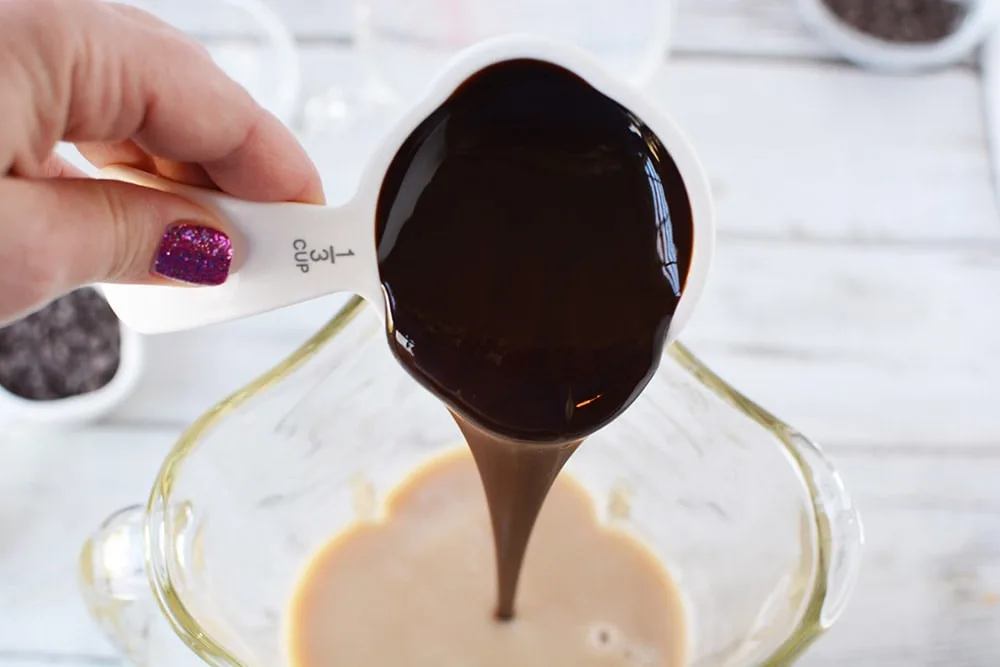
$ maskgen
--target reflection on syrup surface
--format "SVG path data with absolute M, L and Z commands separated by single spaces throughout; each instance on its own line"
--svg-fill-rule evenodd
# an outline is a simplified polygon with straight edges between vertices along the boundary
M 491 66 L 470 78 L 411 134 L 391 163 L 379 197 L 376 232 L 380 273 L 387 296 L 391 325 L 388 339 L 397 359 L 459 414 L 502 437 L 531 442 L 567 442 L 579 439 L 610 421 L 632 402 L 656 370 L 663 342 L 688 273 L 692 244 L 691 206 L 677 167 L 652 131 L 626 109 L 563 68 L 533 60 L 515 60 Z

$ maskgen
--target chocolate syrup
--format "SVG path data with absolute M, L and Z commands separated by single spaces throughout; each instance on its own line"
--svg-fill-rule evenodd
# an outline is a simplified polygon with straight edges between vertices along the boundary
M 689 272 L 693 233 L 691 207 L 680 172 L 659 139 L 638 117 L 571 72 L 546 62 L 524 59 L 494 64 L 471 77 L 409 135 L 391 162 L 382 185 L 375 219 L 380 277 L 387 297 L 389 347 L 405 368 L 452 409 L 474 453 L 491 509 L 498 560 L 499 618 L 512 617 L 517 576 L 534 520 L 552 481 L 580 440 L 613 420 L 632 403 L 657 370 L 664 340 Z

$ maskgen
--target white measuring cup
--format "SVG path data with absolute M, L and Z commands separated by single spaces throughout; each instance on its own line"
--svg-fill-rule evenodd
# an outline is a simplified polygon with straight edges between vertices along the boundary
M 714 221 L 707 179 L 690 145 L 674 123 L 638 91 L 607 72 L 593 56 L 579 48 L 536 37 L 506 36 L 480 43 L 461 52 L 434 82 L 419 103 L 394 126 L 370 159 L 355 195 L 344 205 L 335 207 L 292 203 L 259 203 L 242 200 L 214 191 L 178 184 L 129 168 L 111 167 L 101 171 L 102 176 L 181 195 L 207 208 L 224 221 L 234 246 L 234 260 L 226 283 L 211 287 L 127 285 L 107 284 L 102 286 L 107 300 L 121 320 L 138 332 L 150 334 L 178 331 L 250 316 L 338 292 L 353 292 L 375 305 L 380 317 L 386 318 L 385 298 L 378 271 L 375 234 L 376 209 L 383 178 L 398 150 L 413 130 L 451 96 L 466 80 L 485 68 L 510 60 L 531 59 L 546 62 L 574 73 L 598 91 L 630 111 L 657 135 L 681 175 L 687 192 L 693 223 L 693 248 L 685 286 L 668 330 L 666 343 L 673 341 L 689 319 L 704 287 L 714 246 Z

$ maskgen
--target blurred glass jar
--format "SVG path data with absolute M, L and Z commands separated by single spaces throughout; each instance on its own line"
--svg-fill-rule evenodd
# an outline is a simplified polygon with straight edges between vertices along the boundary
M 528 33 L 568 42 L 591 52 L 618 76 L 640 87 L 649 80 L 668 55 L 675 0 L 588 0 L 582 3 L 577 0 L 339 0 L 352 3 L 356 49 L 339 63 L 331 87 L 306 102 L 301 135 L 321 173 L 329 202 L 344 202 L 357 187 L 361 166 L 387 130 L 416 99 L 453 54 L 471 44 L 503 34 Z
M 511 33 L 532 33 L 572 43 L 593 53 L 618 76 L 636 85 L 643 85 L 652 75 L 667 55 L 675 0 L 628 0 L 580 2 L 576 0 L 359 0 L 359 46 L 382 79 L 403 104 L 416 97 L 452 54 L 466 46 L 497 35 Z
M 261 0 L 114 0 L 144 10 L 195 38 L 205 46 L 217 64 L 232 78 L 243 86 L 258 102 L 286 124 L 293 124 L 299 111 L 301 87 L 301 69 L 294 37 L 278 16 Z

